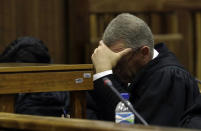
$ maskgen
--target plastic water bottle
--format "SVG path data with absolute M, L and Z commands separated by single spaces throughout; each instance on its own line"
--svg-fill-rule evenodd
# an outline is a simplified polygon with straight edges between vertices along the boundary
M 135 117 L 133 113 L 130 111 L 126 105 L 124 105 L 124 103 L 120 101 L 117 105 L 115 111 L 115 122 L 117 123 L 121 123 L 134 124 Z M 121 96 L 125 99 L 128 104 L 132 106 L 130 102 L 128 101 L 129 99 L 129 94 L 127 93 L 121 93 Z

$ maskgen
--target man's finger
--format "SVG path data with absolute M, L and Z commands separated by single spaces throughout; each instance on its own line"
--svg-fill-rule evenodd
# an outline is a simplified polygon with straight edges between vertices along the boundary
M 103 46 L 108 48 L 103 41 L 102 39 L 99 43 L 99 45 Z
M 93 53 L 94 55 L 96 53 L 97 49 L 98 48 L 96 48 Z
M 100 43 L 98 44 L 104 44 L 103 40 L 102 40 L 98 42 Z
M 127 48 L 125 49 L 120 52 L 117 53 L 121 56 L 121 57 L 127 54 L 133 50 L 131 48 Z

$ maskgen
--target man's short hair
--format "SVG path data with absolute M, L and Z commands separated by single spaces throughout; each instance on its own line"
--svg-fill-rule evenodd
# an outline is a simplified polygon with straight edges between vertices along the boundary
M 146 23 L 144 21 L 137 17 L 128 13 L 123 13 L 119 15 L 110 22 L 105 30 L 104 34 L 102 39 L 105 44 L 109 46 L 119 41 L 123 42 L 126 46 L 127 47 L 135 49 L 146 45 L 147 46 L 150 48 L 151 55 L 153 55 L 153 51 L 154 45 L 153 35 L 150 29 Z

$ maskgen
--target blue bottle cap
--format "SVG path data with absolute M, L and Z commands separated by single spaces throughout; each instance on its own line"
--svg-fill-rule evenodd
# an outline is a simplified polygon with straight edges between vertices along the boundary
M 121 95 L 125 100 L 129 100 L 129 94 L 127 93 L 121 93 Z

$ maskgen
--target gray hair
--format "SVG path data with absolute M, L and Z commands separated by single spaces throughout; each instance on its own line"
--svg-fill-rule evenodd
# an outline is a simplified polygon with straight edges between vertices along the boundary
M 150 29 L 146 23 L 144 21 L 137 17 L 128 13 L 122 13 L 112 20 L 107 27 L 104 32 L 102 40 L 108 46 L 109 46 L 115 43 L 115 42 L 122 41 L 126 46 L 127 47 L 131 48 L 136 49 L 143 46 L 147 46 L 151 49 L 150 50 L 151 55 L 153 55 L 153 51 L 154 45 L 153 35 Z

